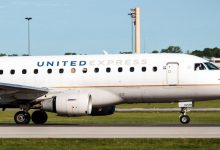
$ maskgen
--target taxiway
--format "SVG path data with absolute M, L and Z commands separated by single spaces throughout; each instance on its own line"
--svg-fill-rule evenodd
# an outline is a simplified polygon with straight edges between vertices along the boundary
M 58 125 L 36 126 L 10 126 L 4 125 L 6 126 L 0 126 L 0 138 L 220 138 L 220 126 L 201 126 L 203 125 L 195 126 L 89 126 L 67 125 Z

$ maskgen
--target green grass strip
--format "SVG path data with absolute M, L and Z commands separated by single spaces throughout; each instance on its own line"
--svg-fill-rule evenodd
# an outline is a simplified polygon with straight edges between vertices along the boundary
M 206 149 L 212 150 L 216 150 L 220 149 L 220 139 L 0 139 L 0 150 L 21 150 L 19 149 L 26 150 L 70 150 L 74 149 L 79 150 L 83 150 L 87 149 L 92 150 L 148 150 L 178 150 L 176 149 L 185 150 L 208 150 Z
M 48 113 L 48 124 L 73 124 L 88 125 L 86 124 L 105 125 L 147 125 L 168 124 L 180 124 L 179 121 L 179 115 L 181 115 L 177 112 L 117 112 L 112 115 L 106 116 L 95 116 L 69 117 L 60 117 L 53 113 Z M 191 117 L 191 121 L 190 124 L 208 124 L 212 125 L 216 124 L 220 124 L 220 112 L 190 112 L 187 114 Z M 14 123 L 14 119 L 13 118 L 16 111 L 6 111 L 0 113 L 0 125 L 6 123 Z

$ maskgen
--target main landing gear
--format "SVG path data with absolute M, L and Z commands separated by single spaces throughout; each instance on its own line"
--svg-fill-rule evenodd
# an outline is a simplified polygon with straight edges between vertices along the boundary
M 29 124 L 29 123 L 32 118 L 32 121 L 36 124 L 43 124 L 47 121 L 48 117 L 45 111 L 41 110 L 37 110 L 33 112 L 31 117 L 30 114 L 26 111 L 21 111 L 17 112 L 14 116 L 14 119 L 17 124 Z
M 191 102 L 179 102 L 179 106 L 181 109 L 180 113 L 181 113 L 180 117 L 179 118 L 181 123 L 184 124 L 188 124 L 190 121 L 190 117 L 186 114 L 188 110 L 186 109 L 189 108 L 193 107 L 193 103 Z

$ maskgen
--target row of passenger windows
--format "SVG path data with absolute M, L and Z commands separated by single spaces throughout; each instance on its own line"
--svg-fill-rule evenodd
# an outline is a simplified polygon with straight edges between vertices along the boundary
M 112 72 L 111 71 L 111 68 L 109 67 L 108 67 L 104 70 L 108 73 Z M 100 71 L 100 68 L 94 68 L 94 72 L 97 73 L 101 72 Z M 117 70 L 119 72 L 123 72 L 123 68 L 122 67 L 118 67 Z M 129 70 L 130 72 L 134 72 L 135 70 L 135 68 L 134 67 L 130 67 Z M 83 68 L 82 71 L 83 73 L 87 73 L 88 71 L 88 69 L 87 68 Z M 34 69 L 33 72 L 34 74 L 38 74 L 39 72 L 39 70 L 38 69 Z M 142 67 L 141 70 L 142 72 L 146 72 L 147 68 L 146 67 Z M 11 69 L 10 72 L 10 74 L 14 75 L 15 74 L 15 70 L 13 69 Z M 47 73 L 50 74 L 54 71 L 51 69 L 47 69 Z M 64 73 L 64 69 L 62 68 L 60 68 L 59 71 L 60 74 Z M 71 68 L 71 73 L 75 73 L 76 71 L 76 69 L 75 68 Z M 27 74 L 27 69 L 23 69 L 22 72 L 22 74 Z M 154 72 L 158 71 L 157 70 L 157 67 L 153 67 L 152 70 Z M 0 75 L 1 75 L 5 72 L 2 70 L 0 70 Z

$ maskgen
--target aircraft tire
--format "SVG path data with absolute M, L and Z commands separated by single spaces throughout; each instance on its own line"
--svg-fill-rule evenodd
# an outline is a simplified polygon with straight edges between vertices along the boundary
M 43 124 L 47 121 L 48 117 L 46 112 L 42 110 L 37 110 L 33 112 L 32 115 L 32 122 L 36 124 Z
M 17 112 L 14 116 L 14 119 L 17 124 L 29 124 L 31 118 L 29 113 L 28 112 L 21 111 Z
M 188 124 L 190 121 L 190 117 L 187 115 L 184 115 L 180 116 L 180 122 L 183 124 Z

